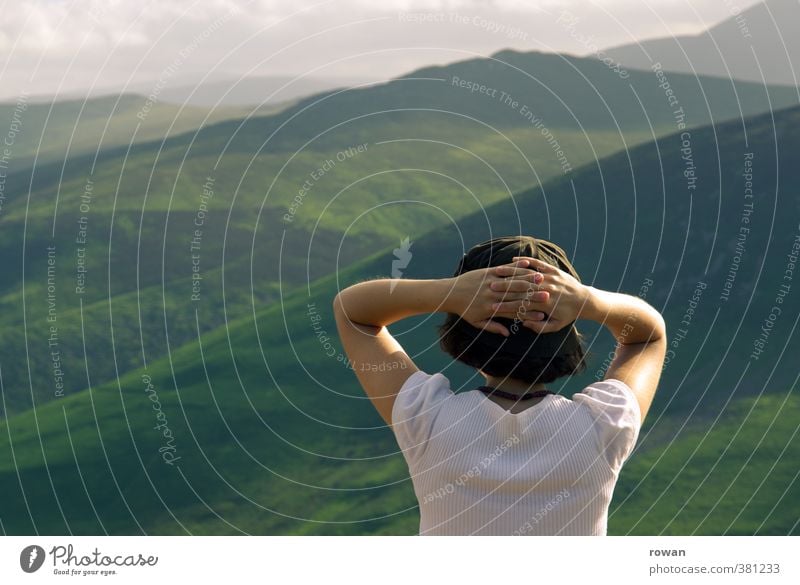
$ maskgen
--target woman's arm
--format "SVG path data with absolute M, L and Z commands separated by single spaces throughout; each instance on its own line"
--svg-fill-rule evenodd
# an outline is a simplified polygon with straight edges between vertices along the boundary
M 419 370 L 385 326 L 412 315 L 438 312 L 456 313 L 475 327 L 505 335 L 509 334 L 507 328 L 491 318 L 495 316 L 513 317 L 525 299 L 542 300 L 547 299 L 548 293 L 535 293 L 529 286 L 521 292 L 503 292 L 493 289 L 493 284 L 527 279 L 528 285 L 535 275 L 534 271 L 515 264 L 471 271 L 452 278 L 422 280 L 400 279 L 381 279 L 362 282 L 348 287 L 337 294 L 333 302 L 334 313 L 339 335 L 349 360 L 363 388 L 384 420 L 391 425 L 391 413 L 396 395 L 410 375 Z M 503 310 L 498 310 L 495 304 L 505 300 Z
M 409 279 L 378 279 L 358 283 L 343 290 L 337 295 L 334 304 L 354 323 L 378 327 L 387 326 L 404 318 L 419 314 L 447 311 L 445 306 L 452 279 L 415 280 Z
M 630 387 L 637 399 L 640 411 L 640 424 L 644 420 L 654 399 L 664 364 L 667 346 L 666 326 L 663 317 L 656 309 L 640 298 L 625 294 L 587 287 L 587 301 L 580 317 L 593 320 L 606 326 L 618 342 L 614 357 L 605 374 L 605 378 L 620 380 Z
M 667 344 L 666 326 L 662 315 L 643 299 L 622 293 L 601 290 L 581 283 L 571 275 L 547 263 L 535 258 L 525 258 L 530 266 L 541 271 L 545 277 L 537 289 L 548 291 L 551 295 L 545 302 L 533 303 L 529 308 L 523 325 L 539 333 L 554 331 L 579 318 L 592 320 L 606 326 L 618 342 L 614 357 L 606 373 L 606 379 L 617 379 L 629 386 L 636 396 L 643 422 L 653 400 L 663 367 Z M 511 282 L 504 286 L 505 291 L 519 289 L 519 283 Z
M 598 322 L 607 327 L 619 344 L 636 344 L 656 341 L 666 336 L 665 324 L 662 316 L 657 310 L 641 298 L 622 293 L 607 291 L 586 285 L 586 300 L 578 317 Z

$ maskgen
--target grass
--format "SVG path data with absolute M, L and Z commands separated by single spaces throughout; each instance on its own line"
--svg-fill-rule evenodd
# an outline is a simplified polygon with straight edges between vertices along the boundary
M 708 425 L 705 430 L 682 434 L 662 447 L 640 455 L 634 454 L 621 475 L 609 519 L 609 533 L 643 535 L 797 535 L 800 531 L 800 484 L 794 463 L 800 456 L 800 398 L 790 392 L 733 400 L 716 423 Z M 674 424 L 682 424 L 680 417 Z

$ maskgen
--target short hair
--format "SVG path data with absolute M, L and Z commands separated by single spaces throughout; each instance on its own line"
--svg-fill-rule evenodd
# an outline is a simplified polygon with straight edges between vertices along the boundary
M 440 348 L 455 359 L 492 376 L 512 378 L 529 384 L 550 383 L 561 377 L 579 374 L 586 370 L 587 351 L 584 346 L 584 336 L 576 330 L 578 341 L 578 349 L 572 352 L 546 357 L 536 355 L 534 349 L 530 350 L 525 358 L 521 358 L 499 351 L 494 352 L 475 342 L 473 338 L 460 333 L 454 325 L 460 319 L 459 315 L 448 313 L 443 323 L 438 328 Z
M 494 377 L 512 378 L 528 384 L 549 383 L 561 377 L 581 373 L 586 369 L 586 351 L 583 337 L 573 323 L 555 333 L 542 334 L 542 338 L 531 330 L 519 331 L 511 344 L 505 349 L 506 343 L 498 344 L 499 334 L 489 333 L 492 339 L 485 339 L 485 334 L 465 321 L 457 314 L 448 313 L 444 322 L 439 327 L 439 343 L 441 348 L 453 358 Z M 454 278 L 469 271 L 511 262 L 514 256 L 532 256 L 571 274 L 575 279 L 581 279 L 565 252 L 555 243 L 528 235 L 510 235 L 497 237 L 477 244 L 462 256 L 454 273 Z M 511 326 L 511 319 L 497 317 L 498 321 L 507 326 Z

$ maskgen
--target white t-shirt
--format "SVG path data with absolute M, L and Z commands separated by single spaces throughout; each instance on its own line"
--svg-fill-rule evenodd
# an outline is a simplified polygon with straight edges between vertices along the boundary
M 606 535 L 609 505 L 620 469 L 634 448 L 640 429 L 640 410 L 633 391 L 622 381 L 610 379 L 593 383 L 569 399 L 559 395 L 548 395 L 538 403 L 517 414 L 510 413 L 477 390 L 453 393 L 448 379 L 441 373 L 430 374 L 420 370 L 412 374 L 399 391 L 392 412 L 393 430 L 407 462 L 420 510 L 420 535 Z

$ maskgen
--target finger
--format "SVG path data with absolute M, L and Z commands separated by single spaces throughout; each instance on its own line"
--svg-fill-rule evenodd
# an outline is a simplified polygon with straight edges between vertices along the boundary
M 535 273 L 535 271 L 520 264 L 513 263 L 511 264 L 506 264 L 493 267 L 491 273 L 500 276 L 505 276 L 503 277 L 531 274 Z
M 528 309 L 526 310 L 499 311 L 492 315 L 493 318 L 501 317 L 509 319 L 513 319 L 523 323 L 526 321 L 538 322 L 546 319 L 547 313 L 541 310 Z
M 491 300 L 494 303 L 507 303 L 525 301 L 544 304 L 549 301 L 551 294 L 549 291 L 536 291 L 532 290 L 521 293 L 496 293 Z
M 495 268 L 525 268 L 529 266 L 529 262 L 528 262 L 527 258 L 521 257 L 519 259 L 492 267 Z
M 537 322 L 545 320 L 547 317 L 547 313 L 540 311 L 531 311 L 525 315 L 523 322 L 527 321 L 532 322 Z
M 550 294 L 546 291 L 541 291 L 536 293 L 529 299 L 525 298 L 516 300 L 512 300 L 498 301 L 492 304 L 491 308 L 499 312 L 524 311 L 537 310 L 545 307 Z
M 494 291 L 523 292 L 530 290 L 541 290 L 544 282 L 544 274 L 535 272 L 528 275 L 520 276 L 516 276 L 490 282 L 489 288 Z
M 558 331 L 562 326 L 561 321 L 553 318 L 549 318 L 536 321 L 534 320 L 524 320 L 522 325 L 538 333 L 548 333 Z
M 477 322 L 476 325 L 479 328 L 490 332 L 499 334 L 508 337 L 510 333 L 507 328 L 500 323 L 492 320 L 493 319 L 488 319 L 481 321 Z
M 543 260 L 537 258 L 527 257 L 514 257 L 514 262 L 520 259 L 524 259 L 528 260 L 528 266 L 533 269 L 537 270 L 544 273 L 553 274 L 557 274 L 558 270 L 555 266 Z
M 522 323 L 522 319 L 520 315 L 515 311 L 509 311 L 511 312 L 499 313 L 499 312 L 492 315 L 492 318 L 496 319 L 501 318 L 519 322 L 520 326 Z

